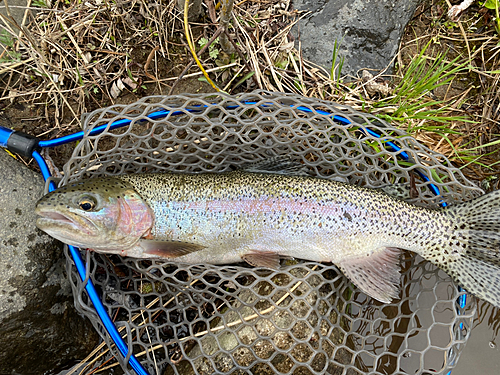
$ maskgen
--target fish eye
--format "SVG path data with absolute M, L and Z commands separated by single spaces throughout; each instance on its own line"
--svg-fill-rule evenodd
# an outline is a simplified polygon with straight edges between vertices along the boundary
M 79 200 L 78 204 L 81 209 L 85 211 L 90 211 L 94 209 L 96 205 L 96 202 L 94 198 L 90 197 L 84 197 Z

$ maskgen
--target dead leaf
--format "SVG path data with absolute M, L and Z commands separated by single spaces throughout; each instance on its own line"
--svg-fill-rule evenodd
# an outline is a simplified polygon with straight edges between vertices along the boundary
M 116 80 L 118 81 L 113 82 L 113 83 L 110 89 L 110 94 L 113 99 L 116 99 L 121 93 L 125 88 L 125 86 L 122 80 L 120 79 Z
M 121 81 L 131 89 L 133 90 L 137 88 L 137 83 L 129 77 L 127 77 L 125 78 Z
M 365 87 L 367 92 L 370 96 L 377 94 L 379 94 L 383 97 L 387 97 L 392 93 L 392 89 L 389 86 L 388 82 L 382 79 L 379 81 L 369 72 L 366 70 L 362 70 L 362 79 L 365 83 Z
M 280 51 L 284 51 L 288 52 L 292 50 L 294 47 L 294 41 L 283 44 L 279 48 Z
M 206 0 L 205 3 L 208 9 L 208 11 L 210 19 L 214 24 L 217 23 L 217 19 L 214 2 L 211 0 Z

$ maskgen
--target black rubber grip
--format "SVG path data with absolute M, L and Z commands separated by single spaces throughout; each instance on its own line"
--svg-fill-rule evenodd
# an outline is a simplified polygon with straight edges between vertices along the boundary
M 10 135 L 7 141 L 7 149 L 12 152 L 14 152 L 26 157 L 31 157 L 34 150 L 38 149 L 39 140 L 37 137 L 17 131 L 16 131 Z

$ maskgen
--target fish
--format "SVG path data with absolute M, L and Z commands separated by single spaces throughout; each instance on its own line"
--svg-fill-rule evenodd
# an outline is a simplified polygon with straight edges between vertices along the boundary
M 401 250 L 412 251 L 447 272 L 457 283 L 476 296 L 500 307 L 500 190 L 464 202 L 435 209 L 418 206 L 387 194 L 382 189 L 370 189 L 332 180 L 313 177 L 303 171 L 303 165 L 282 160 L 270 159 L 240 169 L 222 173 L 204 173 L 200 174 L 170 173 L 132 174 L 90 179 L 65 185 L 41 198 L 36 207 L 38 228 L 66 244 L 98 252 L 144 259 L 163 259 L 195 264 L 230 264 L 244 261 L 253 266 L 279 269 L 281 258 L 288 257 L 335 264 L 346 277 L 362 291 L 377 300 L 387 304 L 399 296 Z

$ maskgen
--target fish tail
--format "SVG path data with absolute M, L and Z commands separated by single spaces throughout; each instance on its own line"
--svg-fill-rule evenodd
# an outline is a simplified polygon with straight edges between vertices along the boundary
M 500 190 L 448 208 L 443 210 L 453 224 L 454 230 L 450 237 L 450 247 L 444 251 L 445 255 L 431 260 L 442 268 L 469 292 L 482 299 L 500 308 Z

